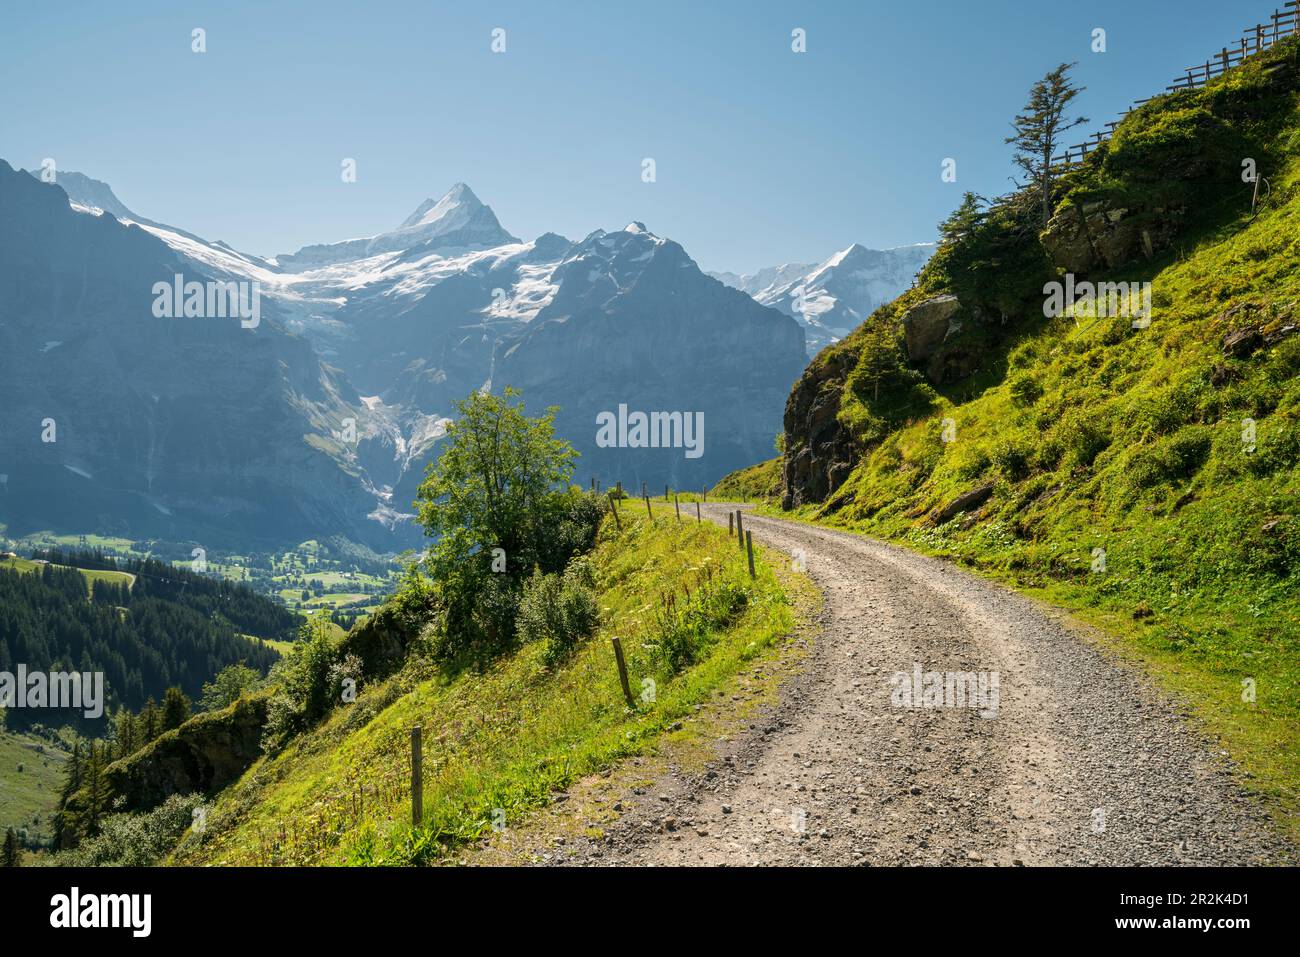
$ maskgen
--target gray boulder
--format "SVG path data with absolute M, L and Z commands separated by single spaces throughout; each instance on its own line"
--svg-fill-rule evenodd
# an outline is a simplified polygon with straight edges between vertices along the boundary
M 904 335 L 909 357 L 913 361 L 924 361 L 931 357 L 948 336 L 953 318 L 962 307 L 956 296 L 942 295 L 924 301 L 909 309 L 903 318 Z

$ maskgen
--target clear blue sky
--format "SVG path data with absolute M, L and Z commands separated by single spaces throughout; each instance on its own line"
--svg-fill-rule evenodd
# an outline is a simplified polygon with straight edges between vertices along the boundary
M 875 248 L 929 240 L 964 188 L 991 195 L 1006 190 L 1011 168 L 1003 137 L 1030 84 L 1061 61 L 1079 60 L 1078 80 L 1089 87 L 1079 106 L 1097 128 L 1274 9 L 1260 0 L 980 0 L 775 2 L 771 0 L 576 0 L 452 3 L 429 0 L 186 0 L 7 4 L 0 34 L 0 159 L 31 169 L 45 157 L 110 183 L 123 202 L 142 214 L 263 255 L 392 229 L 423 199 L 463 179 L 495 210 L 506 228 L 527 239 L 549 230 L 574 238 L 636 220 L 677 241 L 706 269 L 750 270 L 789 261 L 816 261 L 855 241 Z M 939 163 L 950 155 L 958 160 L 958 183 L 942 184 Z M 338 174 L 344 157 L 358 160 L 358 182 L 345 185 Z M 1090 52 L 1092 28 L 1106 28 L 1108 53 Z M 791 53 L 790 31 L 806 28 L 808 53 Z M 189 50 L 193 27 L 207 29 L 207 53 Z M 492 28 L 507 30 L 507 53 L 491 53 Z M 657 160 L 657 183 L 641 182 L 642 158 Z

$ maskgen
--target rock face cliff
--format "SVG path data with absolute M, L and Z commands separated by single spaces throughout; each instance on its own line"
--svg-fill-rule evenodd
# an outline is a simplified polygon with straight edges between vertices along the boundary
M 783 462 L 784 508 L 789 509 L 822 502 L 841 485 L 857 461 L 862 446 L 854 438 L 850 429 L 839 420 L 842 394 L 848 374 L 856 367 L 857 357 L 851 343 L 828 348 L 806 369 L 791 392 L 786 404 L 783 420 L 787 447 Z
M 307 340 L 283 330 L 274 302 L 264 300 L 258 325 L 246 328 L 238 318 L 158 317 L 155 283 L 173 284 L 175 275 L 203 284 L 210 277 L 153 235 L 110 216 L 72 210 L 64 191 L 0 164 L 0 484 L 0 517 L 12 534 L 52 527 L 123 535 L 221 541 L 235 528 L 253 540 L 301 540 L 327 528 L 364 541 L 374 523 L 365 518 L 377 503 L 333 445 L 331 434 L 361 407 L 354 390 L 319 360 Z
M 534 407 L 558 405 L 557 429 L 581 451 L 580 477 L 595 475 L 603 481 L 694 488 L 709 485 L 728 472 L 770 454 L 780 422 L 783 397 L 804 366 L 803 332 L 793 320 L 704 275 L 678 244 L 660 239 L 636 223 L 624 231 L 594 234 L 568 251 L 563 262 L 552 274 L 558 292 L 529 324 L 503 342 L 493 374 L 493 385 L 517 387 Z M 598 440 L 597 419 L 603 413 L 617 417 L 621 405 L 631 413 L 680 413 L 703 423 L 698 448 L 662 447 L 603 446 Z
M 241 699 L 220 711 L 203 713 L 190 719 L 178 728 L 167 732 L 135 754 L 111 764 L 105 769 L 105 777 L 111 797 L 121 801 L 120 810 L 131 811 L 153 808 L 174 794 L 211 793 L 233 783 L 262 754 L 261 739 L 267 716 L 268 698 L 264 694 Z M 84 791 L 69 801 L 69 810 L 76 812 L 85 800 Z

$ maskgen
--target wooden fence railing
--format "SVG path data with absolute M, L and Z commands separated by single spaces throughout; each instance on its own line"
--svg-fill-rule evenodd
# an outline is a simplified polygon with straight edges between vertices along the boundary
M 1186 68 L 1184 76 L 1177 78 L 1163 92 L 1172 92 L 1200 87 L 1240 65 L 1250 57 L 1267 50 L 1283 39 L 1300 34 L 1300 0 L 1286 0 L 1283 11 L 1275 10 L 1268 22 L 1258 24 L 1244 31 L 1239 41 L 1225 47 L 1201 64 Z M 1119 122 L 1114 121 L 1106 124 L 1107 130 L 1095 134 L 1086 142 L 1069 147 L 1061 154 L 1053 158 L 1053 163 L 1066 167 L 1082 161 L 1090 153 L 1110 138 Z M 1136 106 L 1149 102 L 1153 97 L 1136 101 Z

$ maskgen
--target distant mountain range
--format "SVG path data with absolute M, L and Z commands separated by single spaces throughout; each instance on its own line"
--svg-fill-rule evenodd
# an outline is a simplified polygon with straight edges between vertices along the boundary
M 773 307 L 795 318 L 804 326 L 808 352 L 811 357 L 828 345 L 839 340 L 864 321 L 878 308 L 907 290 L 934 251 L 934 244 L 919 244 L 883 250 L 872 250 L 855 243 L 819 264 L 790 264 L 766 268 L 749 275 L 713 272 L 709 275 L 748 294 L 761 304 Z
M 0 517 L 12 536 L 43 527 L 222 543 L 297 541 L 332 533 L 392 550 L 419 540 L 410 525 L 411 500 L 457 400 L 479 389 L 520 388 L 531 412 L 559 405 L 558 431 L 581 452 L 577 479 L 696 488 L 770 454 L 789 388 L 806 364 L 805 331 L 839 327 L 765 305 L 704 273 L 676 242 L 656 236 L 639 223 L 575 241 L 550 233 L 522 243 L 464 183 L 422 203 L 394 230 L 263 259 L 138 215 L 121 203 L 108 185 L 80 174 L 61 171 L 55 186 L 0 162 Z M 257 321 L 183 315 L 182 283 L 205 284 L 209 316 L 220 283 L 231 283 L 261 304 Z M 597 441 L 601 413 L 657 423 L 651 434 L 619 429 L 615 442 Z M 680 424 L 703 415 L 703 436 L 683 436 Z

